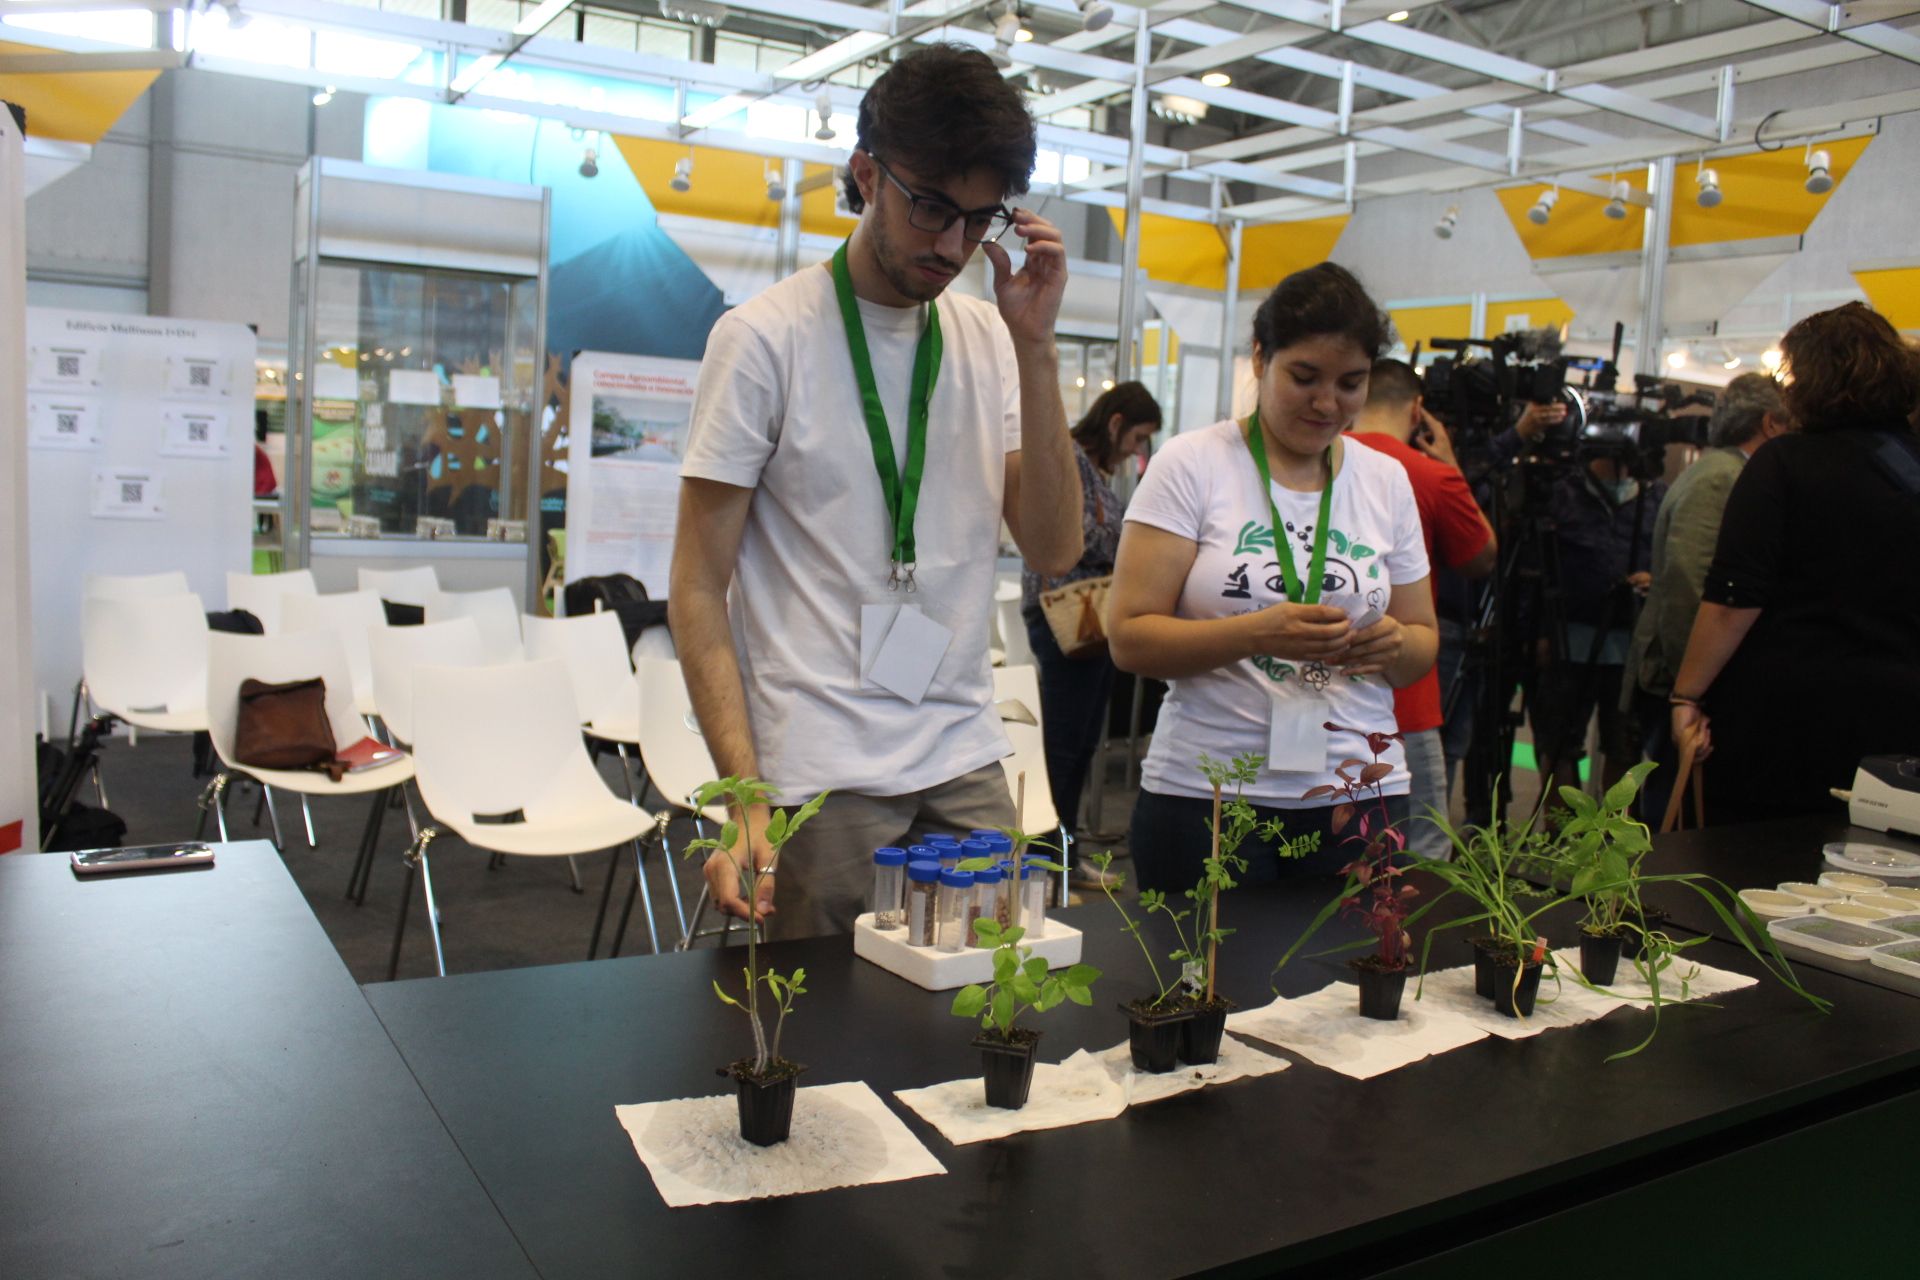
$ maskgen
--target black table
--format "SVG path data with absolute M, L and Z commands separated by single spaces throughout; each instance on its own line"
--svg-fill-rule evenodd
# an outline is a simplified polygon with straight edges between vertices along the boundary
M 1773 1237 L 1753 1229 L 1815 1199 L 1807 1163 L 1848 1156 L 1847 1221 L 1906 1220 L 1911 1144 L 1920 1138 L 1920 1007 L 1908 998 L 1823 973 L 1804 973 L 1806 986 L 1836 1004 L 1828 1017 L 1774 985 L 1726 997 L 1722 1008 L 1670 1007 L 1658 1042 L 1639 1058 L 1601 1065 L 1644 1035 L 1645 1016 L 1627 1012 L 1518 1043 L 1489 1039 L 1363 1083 L 1303 1062 L 1284 1072 L 1137 1108 L 1115 1120 L 956 1148 L 896 1102 L 895 1108 L 949 1170 L 948 1176 L 744 1204 L 666 1209 L 612 1112 L 616 1104 L 727 1092 L 713 1070 L 747 1046 L 741 1015 L 716 1003 L 711 982 L 737 983 L 741 952 L 675 954 L 369 987 L 367 997 L 543 1276 L 551 1279 L 635 1274 L 1160 1276 L 1201 1272 L 1329 1276 L 1410 1273 L 1480 1274 L 1501 1265 L 1566 1276 L 1701 1263 L 1781 1274 L 1862 1259 L 1886 1234 L 1839 1237 L 1823 1228 Z M 778 968 L 806 967 L 810 991 L 787 1029 L 789 1055 L 813 1064 L 803 1085 L 863 1079 L 882 1094 L 978 1073 L 968 1025 L 948 1015 L 949 996 L 923 992 L 853 957 L 847 939 L 820 939 L 766 948 Z M 1092 1010 L 1068 1005 L 1042 1018 L 1044 1060 L 1117 1043 L 1126 1031 L 1113 1003 L 1145 988 L 1145 962 L 1104 905 L 1074 912 L 1090 961 L 1107 970 Z M 1269 1000 L 1268 967 L 1332 890 L 1324 884 L 1234 893 L 1224 922 L 1239 929 L 1223 956 L 1223 990 L 1245 1006 Z M 1279 984 L 1291 996 L 1325 984 L 1335 961 L 1290 964 Z M 1746 955 L 1716 940 L 1692 952 L 1702 962 L 1751 972 Z M 1445 962 L 1465 959 L 1465 945 L 1451 941 Z
M 23 1280 L 51 1277 L 527 1277 L 536 1274 L 367 1005 L 269 843 L 220 845 L 214 867 L 77 880 L 63 854 L 17 853 L 0 858 L 0 1276 Z

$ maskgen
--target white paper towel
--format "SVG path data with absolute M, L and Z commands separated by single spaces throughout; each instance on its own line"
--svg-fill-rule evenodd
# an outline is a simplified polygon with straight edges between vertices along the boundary
M 1268 1005 L 1228 1015 L 1228 1029 L 1293 1051 L 1315 1063 L 1358 1079 L 1367 1079 L 1484 1038 L 1487 1033 L 1457 1013 L 1433 1007 L 1424 1008 L 1410 998 L 1403 998 L 1400 1017 L 1390 1022 L 1359 1017 L 1357 986 L 1337 981 L 1324 989 L 1297 999 L 1278 999 Z
M 615 1112 L 668 1207 L 739 1201 L 944 1174 L 946 1169 L 863 1081 L 797 1089 L 789 1140 L 764 1149 L 740 1139 L 736 1097 L 726 1095 L 617 1106 Z
M 895 1096 L 931 1124 L 954 1145 L 961 1145 L 1008 1136 L 1019 1132 L 1067 1126 L 1117 1117 L 1127 1106 L 1126 1091 L 1095 1056 L 1082 1049 L 1058 1064 L 1036 1063 L 1027 1104 L 1017 1111 L 986 1106 L 983 1079 L 977 1075 L 922 1088 L 896 1092 Z
M 1223 1036 L 1217 1061 L 1213 1064 L 1195 1065 L 1180 1064 L 1172 1071 L 1156 1074 L 1134 1070 L 1129 1043 L 1125 1042 L 1099 1055 L 1099 1060 L 1110 1076 L 1121 1085 L 1129 1105 L 1145 1104 L 1199 1089 L 1240 1079 L 1269 1075 L 1288 1068 L 1291 1064 L 1285 1060 L 1238 1041 L 1231 1036 Z
M 1599 1018 L 1628 1004 L 1627 1000 L 1590 991 L 1566 976 L 1557 983 L 1550 972 L 1542 974 L 1540 991 L 1533 1013 L 1525 1018 L 1510 1018 L 1498 1012 L 1491 1001 L 1476 995 L 1471 965 L 1428 973 L 1423 980 L 1411 975 L 1402 1009 L 1418 995 L 1417 1007 L 1453 1014 L 1488 1033 L 1506 1039 L 1524 1039 L 1553 1028 L 1573 1026 Z
M 1664 1004 L 1707 999 L 1758 985 L 1756 978 L 1695 963 L 1684 952 L 1669 960 L 1667 967 L 1660 973 L 1660 999 Z M 1622 959 L 1614 982 L 1605 989 L 1626 1004 L 1647 1007 L 1653 1003 L 1650 985 L 1633 962 Z M 1577 971 L 1579 962 L 1578 949 L 1555 952 L 1560 963 Z

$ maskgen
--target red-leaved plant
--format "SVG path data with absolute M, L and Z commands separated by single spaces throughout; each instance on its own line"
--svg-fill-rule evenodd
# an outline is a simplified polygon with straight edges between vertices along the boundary
M 1379 940 L 1379 950 L 1372 967 L 1395 972 L 1408 966 L 1411 940 L 1404 924 L 1419 890 L 1400 881 L 1405 869 L 1395 860 L 1405 851 L 1406 838 L 1389 820 L 1381 784 L 1394 767 L 1380 758 L 1391 743 L 1402 735 L 1354 730 L 1328 722 L 1323 726 L 1330 731 L 1357 733 L 1365 739 L 1374 758 L 1370 764 L 1353 757 L 1342 762 L 1335 771 L 1341 783 L 1316 786 L 1302 795 L 1307 800 L 1340 796 L 1329 826 L 1337 835 L 1358 819 L 1357 833 L 1346 838 L 1348 843 L 1360 843 L 1361 851 L 1341 872 L 1348 877 L 1349 890 L 1340 901 L 1341 914 L 1355 918 Z

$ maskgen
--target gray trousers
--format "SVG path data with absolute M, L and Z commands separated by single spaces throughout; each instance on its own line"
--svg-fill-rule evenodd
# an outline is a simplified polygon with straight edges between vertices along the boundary
M 1409 794 L 1409 819 L 1404 829 L 1410 850 L 1425 860 L 1442 860 L 1451 856 L 1452 846 L 1440 829 L 1429 819 L 1429 809 L 1436 810 L 1444 817 L 1449 811 L 1449 777 L 1443 750 L 1441 729 L 1435 729 L 1402 735 L 1406 761 L 1411 778 Z
M 1016 818 L 1003 767 L 997 762 L 922 791 L 892 797 L 843 792 L 832 792 L 821 809 L 782 850 L 775 887 L 774 913 L 764 921 L 764 936 L 775 940 L 852 932 L 855 917 L 867 909 L 873 881 L 873 849 L 889 846 L 905 847 L 930 831 L 964 836 L 969 830 L 1012 826 Z

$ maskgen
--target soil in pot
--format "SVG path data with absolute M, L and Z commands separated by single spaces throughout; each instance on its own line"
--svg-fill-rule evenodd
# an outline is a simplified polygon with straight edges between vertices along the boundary
M 1587 981 L 1598 986 L 1607 986 L 1615 980 L 1628 930 L 1595 933 L 1583 929 L 1581 939 L 1581 972 Z
M 976 1037 L 971 1043 L 981 1051 L 986 1105 L 1011 1110 L 1022 1109 L 1028 1100 L 1040 1032 L 1016 1027 L 1006 1039 L 991 1031 Z
M 1218 1059 L 1227 1016 L 1236 1006 L 1224 997 L 1217 997 L 1211 1001 L 1199 1000 L 1190 1005 L 1189 1016 L 1180 1023 L 1178 1062 L 1189 1065 L 1206 1065 L 1215 1063 Z
M 1494 1003 L 1497 1011 L 1508 1017 L 1528 1017 L 1533 1013 L 1538 993 L 1543 965 L 1539 960 L 1520 966 L 1518 988 L 1514 982 L 1517 959 L 1504 953 L 1494 960 Z
M 773 1059 L 763 1073 L 754 1072 L 752 1059 L 741 1059 L 722 1069 L 721 1073 L 735 1080 L 741 1137 L 747 1142 L 764 1147 L 784 1142 L 789 1136 L 798 1077 L 807 1067 L 784 1059 Z
M 1620 957 L 1630 961 L 1639 959 L 1643 949 L 1642 930 L 1659 932 L 1664 930 L 1671 916 L 1667 911 L 1652 907 L 1639 917 L 1640 929 L 1629 928 L 1624 930 Z
M 1361 1017 L 1390 1022 L 1398 1018 L 1409 966 L 1404 961 L 1398 967 L 1389 967 L 1376 956 L 1367 956 L 1350 961 L 1349 965 L 1356 973 L 1359 986 L 1359 1012 Z
M 1190 1011 L 1164 1002 L 1156 1007 L 1149 996 L 1117 1006 L 1128 1016 L 1131 1060 L 1135 1069 L 1145 1073 L 1159 1074 L 1173 1070 L 1177 1061 L 1183 1023 L 1191 1016 Z

